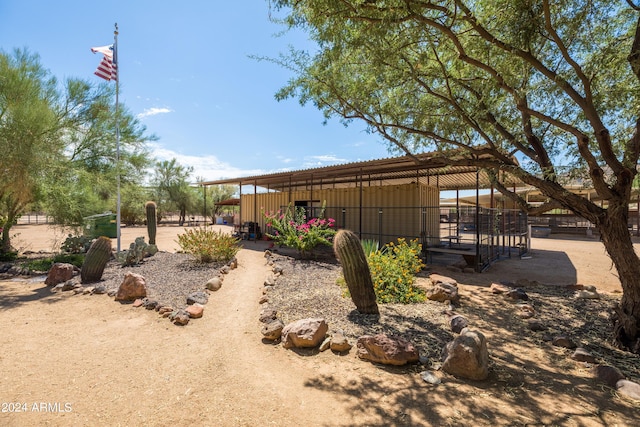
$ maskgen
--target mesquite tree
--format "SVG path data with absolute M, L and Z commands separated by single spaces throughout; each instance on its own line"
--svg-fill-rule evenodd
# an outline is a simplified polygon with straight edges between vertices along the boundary
M 386 139 L 395 151 L 406 154 L 455 148 L 468 155 L 463 159 L 445 159 L 453 165 L 472 165 L 494 172 L 496 188 L 532 214 L 556 207 L 567 208 L 595 225 L 618 273 L 624 294 L 614 317 L 617 343 L 635 352 L 640 352 L 640 263 L 627 228 L 629 206 L 640 150 L 640 8 L 630 0 L 389 0 L 284 0 L 273 2 L 281 23 L 307 31 L 319 48 L 313 52 L 295 51 L 274 60 L 294 71 L 296 76 L 277 94 L 277 98 L 298 97 L 301 103 L 312 102 L 329 118 L 337 117 L 346 122 L 358 119 Z M 531 207 L 519 195 L 500 184 L 500 173 L 509 173 L 545 194 L 549 200 L 541 207 Z M 566 190 L 567 177 L 579 178 L 593 187 L 604 204 L 597 203 Z

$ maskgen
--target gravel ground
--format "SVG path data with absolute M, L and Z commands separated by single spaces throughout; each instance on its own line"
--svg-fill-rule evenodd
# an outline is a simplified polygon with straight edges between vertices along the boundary
M 145 278 L 148 290 L 148 298 L 176 308 L 184 308 L 186 304 L 186 296 L 194 292 L 206 290 L 207 281 L 218 275 L 218 271 L 225 264 L 221 263 L 202 264 L 197 262 L 188 254 L 178 253 L 158 252 L 154 256 L 146 258 L 140 265 L 123 267 L 115 260 L 111 260 L 107 265 L 103 274 L 103 279 L 99 284 L 105 285 L 108 290 L 117 290 L 127 272 L 137 273 Z

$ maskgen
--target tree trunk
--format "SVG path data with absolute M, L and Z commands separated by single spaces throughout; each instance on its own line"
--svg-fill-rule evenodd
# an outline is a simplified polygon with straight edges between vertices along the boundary
M 616 308 L 613 318 L 614 324 L 614 339 L 619 346 L 635 353 L 640 353 L 640 260 L 634 250 L 633 244 L 630 233 L 627 227 L 627 215 L 624 211 L 617 215 L 613 215 L 616 210 L 609 209 L 607 219 L 597 226 L 600 232 L 603 243 L 617 270 L 623 293 L 620 304 Z

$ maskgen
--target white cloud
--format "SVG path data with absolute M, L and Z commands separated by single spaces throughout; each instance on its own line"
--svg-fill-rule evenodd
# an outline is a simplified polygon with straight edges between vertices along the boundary
M 154 157 L 159 161 L 175 159 L 180 165 L 193 167 L 194 171 L 191 176 L 191 180 L 195 182 L 197 178 L 201 178 L 207 181 L 256 175 L 268 173 L 267 171 L 260 169 L 240 169 L 222 161 L 213 155 L 205 155 L 199 156 L 182 154 L 163 147 L 156 143 L 151 143 L 149 146 Z
M 340 158 L 334 155 L 317 155 L 313 156 L 305 156 L 304 161 L 304 167 L 315 167 L 331 165 L 348 162 L 348 159 Z
M 145 109 L 143 112 L 137 115 L 137 118 L 141 119 L 146 117 L 173 112 L 174 111 L 168 108 L 161 108 L 153 107 L 151 108 Z

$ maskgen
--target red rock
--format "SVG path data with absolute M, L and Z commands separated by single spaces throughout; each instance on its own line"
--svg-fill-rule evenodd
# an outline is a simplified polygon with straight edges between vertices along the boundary
M 135 300 L 132 305 L 134 307 L 139 307 L 143 305 L 144 303 L 145 302 L 141 299 L 139 298 Z
M 144 277 L 135 273 L 127 272 L 123 281 L 119 287 L 115 297 L 115 301 L 133 301 L 139 298 L 144 298 L 147 294 L 146 281 Z
M 54 263 L 52 267 L 51 267 L 45 280 L 45 285 L 50 286 L 54 286 L 60 283 L 64 283 L 72 278 L 76 269 L 74 265 L 67 263 Z
M 400 366 L 405 364 L 419 361 L 419 354 L 416 348 L 408 341 L 401 337 L 390 336 L 383 334 L 379 334 L 374 336 L 367 335 L 360 337 L 357 341 L 357 354 L 359 358 L 377 363 Z
M 201 318 L 203 315 L 204 308 L 205 307 L 200 304 L 196 303 L 191 305 L 186 308 L 186 312 L 188 313 L 190 318 Z

